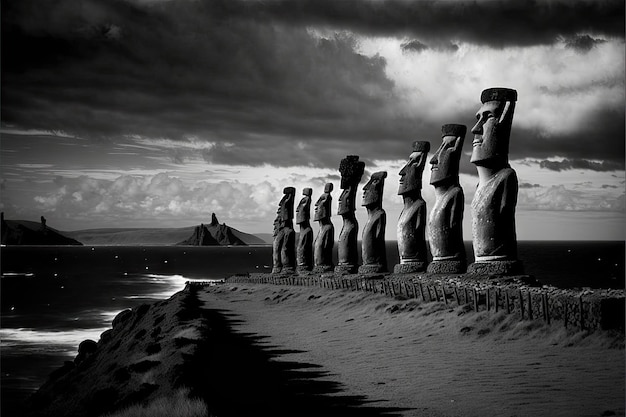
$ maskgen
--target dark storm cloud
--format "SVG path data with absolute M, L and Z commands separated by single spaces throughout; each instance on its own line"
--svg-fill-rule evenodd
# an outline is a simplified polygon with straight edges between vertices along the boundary
M 597 171 L 609 171 L 624 170 L 624 164 L 622 164 L 610 161 L 597 162 L 581 159 L 574 159 L 572 160 L 566 159 L 562 161 L 550 161 L 548 160 L 540 161 L 539 166 L 550 170 L 557 171 L 576 169 L 583 169 Z
M 587 52 L 597 45 L 606 42 L 605 40 L 601 39 L 595 39 L 588 35 L 581 35 L 571 38 L 567 39 L 565 42 L 566 47 L 582 52 Z
M 414 131 L 415 123 L 406 116 L 393 116 L 385 112 L 387 102 L 392 96 L 393 83 L 384 75 L 385 61 L 379 57 L 369 58 L 354 52 L 355 42 L 350 36 L 338 35 L 330 39 L 319 39 L 310 35 L 306 29 L 225 16 L 241 5 L 215 2 L 175 2 L 144 9 L 119 1 L 103 2 L 66 0 L 59 2 L 3 2 L 2 49 L 2 123 L 25 128 L 71 132 L 84 137 L 113 137 L 126 134 L 157 138 L 181 139 L 192 134 L 203 140 L 234 143 L 232 147 L 217 147 L 203 156 L 216 162 L 259 164 L 270 162 L 284 165 L 301 164 L 332 166 L 337 152 L 352 153 L 355 140 L 364 146 L 376 142 L 401 138 Z M 311 144 L 316 152 L 302 152 L 291 139 L 295 137 Z M 185 155 L 171 154 L 173 161 L 182 162 Z M 381 156 L 390 155 L 385 148 Z
M 432 46 L 427 45 L 417 40 L 412 40 L 401 44 L 401 49 L 405 52 L 421 52 L 425 50 L 433 49 L 439 51 L 450 52 L 454 52 L 458 50 L 459 46 L 450 42 L 438 43 Z
M 523 46 L 552 43 L 560 36 L 574 36 L 582 32 L 589 32 L 624 38 L 624 2 L 620 0 L 586 1 L 540 1 L 411 1 L 401 0 L 367 1 L 347 0 L 343 1 L 329 0 L 278 0 L 269 2 L 245 2 L 248 14 L 263 13 L 287 22 L 345 28 L 369 34 L 377 34 L 407 36 L 425 39 L 451 40 L 458 39 L 494 47 Z M 233 4 L 242 5 L 238 1 Z
M 519 183 L 519 188 L 521 189 L 525 189 L 540 188 L 541 186 L 542 185 L 522 182 L 523 183 Z
M 420 36 L 424 43 L 407 42 L 405 49 L 417 51 L 420 45 L 432 49 L 457 47 L 449 40 L 459 38 L 497 47 L 551 42 L 558 36 L 574 36 L 581 29 L 600 34 L 623 36 L 622 2 L 543 3 L 485 2 L 462 3 L 389 1 L 385 2 L 319 1 L 286 2 L 216 1 L 182 1 L 139 6 L 123 0 L 2 1 L 2 123 L 22 128 L 66 132 L 84 137 L 112 139 L 124 135 L 182 140 L 191 136 L 217 144 L 196 154 L 211 163 L 260 165 L 265 164 L 337 167 L 339 156 L 358 152 L 367 160 L 405 158 L 413 140 L 438 140 L 441 124 L 460 119 L 421 120 L 418 115 L 389 113 L 389 103 L 395 103 L 394 84 L 385 74 L 386 61 L 378 56 L 368 57 L 355 53 L 355 41 L 349 34 L 319 40 L 308 32 L 305 25 L 357 30 L 363 33 Z M 605 109 L 598 109 L 600 117 L 588 126 L 595 139 L 591 142 L 582 132 L 570 143 L 571 137 L 541 139 L 536 132 L 520 131 L 512 144 L 512 157 L 563 155 L 570 158 L 623 159 L 623 110 L 619 119 L 602 119 Z M 195 155 L 179 150 L 169 152 L 171 160 L 179 164 Z M 458 109 L 470 127 L 476 107 Z M 475 168 L 464 159 L 460 171 L 475 173 Z

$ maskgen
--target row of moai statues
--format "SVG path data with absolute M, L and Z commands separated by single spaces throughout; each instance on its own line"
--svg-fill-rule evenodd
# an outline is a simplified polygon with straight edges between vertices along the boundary
M 470 162 L 477 166 L 479 181 L 472 203 L 472 228 L 475 262 L 467 266 L 462 227 L 464 208 L 464 194 L 459 182 L 459 164 L 467 127 L 460 124 L 447 124 L 442 126 L 442 142 L 430 160 L 431 170 L 431 183 L 435 191 L 435 204 L 427 218 L 426 204 L 421 195 L 422 177 L 431 143 L 424 141 L 415 141 L 407 162 L 399 173 L 400 177 L 398 194 L 402 196 L 404 205 L 398 221 L 397 236 L 400 261 L 394 268 L 394 273 L 469 273 L 485 275 L 514 275 L 523 273 L 522 263 L 517 259 L 517 246 L 515 224 L 518 184 L 516 173 L 510 166 L 508 160 L 509 141 L 517 94 L 515 90 L 503 88 L 489 88 L 481 93 L 482 105 L 476 115 L 477 122 L 470 132 L 474 134 Z M 338 242 L 338 264 L 333 266 L 334 227 L 330 219 L 333 184 L 326 184 L 324 192 L 315 205 L 314 220 L 319 222 L 320 228 L 315 240 L 310 223 L 311 188 L 305 188 L 296 212 L 296 223 L 301 227 L 297 243 L 293 225 L 294 187 L 286 187 L 275 220 L 273 273 L 322 273 L 333 272 L 338 275 L 358 273 L 366 274 L 387 272 L 385 240 L 386 214 L 381 205 L 386 171 L 374 172 L 364 188 L 362 204 L 367 209 L 368 217 L 362 236 L 362 265 L 358 266 L 357 238 L 359 226 L 355 214 L 355 199 L 358 185 L 361 181 L 365 166 L 358 156 L 352 155 L 342 159 L 339 167 L 342 193 L 339 199 L 338 214 L 342 216 L 343 223 Z M 426 236 L 427 223 L 432 262 L 428 263 Z

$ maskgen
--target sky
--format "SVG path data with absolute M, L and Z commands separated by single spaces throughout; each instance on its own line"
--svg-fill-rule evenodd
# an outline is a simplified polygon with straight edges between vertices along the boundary
M 333 214 L 339 197 L 339 161 L 347 155 L 358 155 L 365 163 L 364 186 L 372 172 L 388 171 L 382 207 L 387 211 L 387 239 L 395 239 L 402 198 L 397 195 L 399 174 L 410 153 L 413 140 L 428 140 L 435 151 L 441 143 L 441 125 L 454 122 L 473 127 L 483 88 L 506 87 L 518 90 L 509 157 L 520 183 L 516 221 L 519 240 L 625 240 L 625 8 L 623 0 L 439 1 L 378 0 L 2 0 L 1 52 L 0 207 L 7 219 L 38 220 L 42 214 L 54 229 L 71 230 L 111 227 L 181 227 L 210 222 L 213 211 L 220 221 L 249 233 L 270 232 L 284 186 L 295 186 L 298 200 L 303 187 L 312 187 L 315 202 L 328 181 L 334 183 Z M 472 134 L 467 133 L 459 178 L 465 194 L 464 239 L 471 240 L 470 205 L 479 178 L 470 160 Z M 424 173 L 422 194 L 429 208 L 435 203 L 428 167 Z M 357 217 L 362 225 L 368 217 L 357 193 Z M 331 217 L 338 235 L 342 217 Z

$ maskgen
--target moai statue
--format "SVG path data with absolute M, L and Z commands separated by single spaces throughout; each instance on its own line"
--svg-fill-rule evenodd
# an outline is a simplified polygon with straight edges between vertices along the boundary
M 404 205 L 399 218 L 397 228 L 397 234 L 400 263 L 394 266 L 394 273 L 412 273 L 425 271 L 427 266 L 427 250 L 425 237 L 427 217 L 426 205 L 421 195 L 422 181 L 422 176 L 430 146 L 428 141 L 414 141 L 412 147 L 412 151 L 407 162 L 399 173 L 400 177 L 398 195 L 402 196 Z
M 273 266 L 272 273 L 278 273 L 282 270 L 281 253 L 280 245 L 282 244 L 282 235 L 279 239 L 279 234 L 281 234 L 281 221 L 280 214 L 277 215 L 273 223 Z
M 330 194 L 333 189 L 333 183 L 327 183 L 324 188 L 324 192 L 315 204 L 315 209 L 314 220 L 319 222 L 320 228 L 314 243 L 314 262 L 315 266 L 313 272 L 318 273 L 332 272 L 334 268 L 332 257 L 332 253 L 334 244 L 334 227 L 331 221 L 331 208 L 332 198 Z
M 476 115 L 478 121 L 471 131 L 474 135 L 473 148 L 470 162 L 476 165 L 479 178 L 478 186 L 472 202 L 472 228 L 475 262 L 468 267 L 468 273 L 481 274 L 514 275 L 523 273 L 522 263 L 517 259 L 517 247 L 515 223 L 515 210 L 517 201 L 518 183 L 516 172 L 509 166 L 508 157 L 510 135 L 517 95 L 515 90 L 504 88 L 490 88 L 483 91 L 481 95 L 482 105 Z
M 312 190 L 311 188 L 304 188 L 303 192 L 303 196 L 296 210 L 296 222 L 300 227 L 300 231 L 296 249 L 297 267 L 296 266 L 297 272 L 306 272 L 311 270 L 313 265 L 313 230 L 310 223 L 310 210 Z
M 382 171 L 372 174 L 370 180 L 363 188 L 364 192 L 362 206 L 366 207 L 368 215 L 368 219 L 363 231 L 362 242 L 362 257 L 363 263 L 358 270 L 362 274 L 373 273 L 387 272 L 387 262 L 385 240 L 386 218 L 386 214 L 382 206 L 382 201 L 384 185 L 384 180 L 387 176 L 387 172 Z
M 442 126 L 442 143 L 430 161 L 431 167 L 431 177 L 430 184 L 435 187 L 435 204 L 430 212 L 429 221 L 429 238 L 432 261 L 428 266 L 427 271 L 431 273 L 464 273 L 466 269 L 466 257 L 463 239 L 462 224 L 464 208 L 464 194 L 459 182 L 459 163 L 467 127 L 459 124 L 447 124 Z
M 364 162 L 359 161 L 359 156 L 350 155 L 340 161 L 339 169 L 341 176 L 341 187 L 343 190 L 339 199 L 339 203 L 338 214 L 342 216 L 343 220 L 343 225 L 339 236 L 338 245 L 338 264 L 335 268 L 335 274 L 339 275 L 356 273 L 358 269 L 358 251 L 357 247 L 358 223 L 355 214 L 356 207 L 355 202 L 357 188 L 364 172 Z
M 295 188 L 291 187 L 286 187 L 283 191 L 284 195 L 279 204 L 279 207 L 277 212 L 278 228 L 273 244 L 273 251 L 274 267 L 271 273 L 294 273 L 296 261 L 295 250 L 295 232 L 293 228 L 293 215 Z M 276 262 L 278 257 L 279 263 Z

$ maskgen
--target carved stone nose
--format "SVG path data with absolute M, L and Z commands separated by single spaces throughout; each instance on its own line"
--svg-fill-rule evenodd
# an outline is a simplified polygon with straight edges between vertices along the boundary
M 483 132 L 482 125 L 483 125 L 482 121 L 479 120 L 474 126 L 471 131 L 474 134 L 482 134 Z

